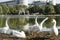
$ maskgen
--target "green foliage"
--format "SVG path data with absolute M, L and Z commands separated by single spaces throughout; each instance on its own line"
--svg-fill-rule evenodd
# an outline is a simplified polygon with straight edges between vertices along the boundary
M 35 24 L 35 19 L 33 18 L 29 18 L 29 23 L 32 24 L 30 25 Z
M 60 14 L 60 4 L 57 4 L 55 7 L 56 14 Z
M 41 6 L 40 5 L 39 11 L 40 15 L 41 13 L 44 14 L 45 12 L 45 5 Z
M 18 12 L 22 12 L 25 11 L 27 7 L 24 5 L 15 5 L 11 6 L 4 4 L 0 4 L 0 14 L 9 14 L 16 15 L 20 13 Z
M 32 6 L 34 7 L 29 7 L 28 9 L 30 13 L 35 13 L 39 12 L 39 8 L 41 8 L 37 5 Z
M 16 6 L 9 6 L 10 14 L 14 14 L 12 15 L 17 14 L 18 14 L 18 9 L 17 11 Z
M 18 24 L 22 26 L 25 25 L 26 25 L 26 19 L 24 17 L 20 17 L 19 20 L 20 23 Z
M 60 14 L 60 4 L 58 4 L 55 6 L 54 6 L 50 4 L 48 4 L 40 6 L 39 5 L 29 6 L 28 8 L 24 5 L 15 5 L 11 6 L 4 4 L 0 4 L 0 15 L 3 14 L 5 15 L 8 14 L 12 15 L 10 14 L 15 15 L 24 14 L 22 13 L 26 14 L 24 13 L 29 14 L 35 13 L 46 14 L 54 14 L 52 13 Z
M 45 5 L 45 13 L 49 14 L 50 12 L 50 14 L 55 13 L 54 6 L 49 4 L 50 5 L 46 4 L 48 5 Z
M 52 22 L 52 18 L 48 19 L 44 24 L 44 26 L 48 27 L 46 28 L 51 28 L 53 26 Z M 47 24 L 48 24 L 48 25 L 47 26 Z
M 0 19 L 0 27 L 4 27 L 5 25 L 5 19 L 6 18 L 2 17 Z
M 5 5 L 0 5 L 2 6 L 3 14 L 8 14 L 10 12 L 8 6 L 4 4 Z
M 21 30 L 23 28 L 21 27 L 27 24 L 26 19 L 19 17 L 21 18 L 10 18 L 9 20 L 9 24 L 10 28 L 14 29 L 18 29 Z
M 3 14 L 3 10 L 1 4 L 0 7 L 0 15 Z
M 29 11 L 29 13 L 34 13 L 32 11 L 33 9 L 31 8 L 34 8 L 30 6 L 28 9 Z
M 29 7 L 28 9 L 30 13 L 37 13 L 37 12 L 41 14 L 50 14 L 55 13 L 55 11 L 54 6 L 50 4 L 47 4 L 42 6 L 34 5 L 33 7 Z

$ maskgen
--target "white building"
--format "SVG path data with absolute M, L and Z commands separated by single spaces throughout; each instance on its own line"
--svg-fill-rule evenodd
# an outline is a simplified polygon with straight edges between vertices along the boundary
M 19 0 L 19 4 L 28 6 L 28 0 Z

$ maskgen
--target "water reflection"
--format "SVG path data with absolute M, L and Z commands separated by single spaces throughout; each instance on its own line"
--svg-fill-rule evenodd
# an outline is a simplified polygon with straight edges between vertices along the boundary
M 28 22 L 30 25 L 34 25 L 35 23 L 35 17 L 38 17 L 37 22 L 38 20 L 39 25 L 40 23 L 44 18 L 49 17 L 49 19 L 42 25 L 48 27 L 49 27 L 53 26 L 52 25 L 51 21 L 53 18 L 56 19 L 57 23 L 57 26 L 60 26 L 60 16 L 8 16 L 9 17 L 11 18 L 9 19 L 8 23 L 10 27 L 10 28 L 15 29 L 20 29 L 21 30 L 25 24 L 26 25 Z M 0 16 L 0 27 L 4 27 L 5 25 L 5 21 L 7 17 L 7 16 L 2 16 L 4 17 Z

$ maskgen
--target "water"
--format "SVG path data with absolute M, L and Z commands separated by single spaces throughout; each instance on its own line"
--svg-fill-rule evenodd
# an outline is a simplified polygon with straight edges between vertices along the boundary
M 10 27 L 11 28 L 15 29 L 19 29 L 23 27 L 22 26 L 26 25 L 28 22 L 30 25 L 34 25 L 35 23 L 35 17 L 38 17 L 37 22 L 38 20 L 39 25 L 41 21 L 47 17 L 49 17 L 49 18 L 43 25 L 43 26 L 50 27 L 52 26 L 51 20 L 52 21 L 51 19 L 54 19 L 52 18 L 56 19 L 57 23 L 57 26 L 60 26 L 60 16 L 35 16 L 31 15 L 27 16 L 28 15 L 22 16 L 24 15 L 20 16 L 22 15 L 12 15 L 14 16 L 10 15 L 6 16 L 8 15 L 4 16 L 0 16 L 0 27 L 4 27 L 5 26 L 5 22 L 6 18 L 10 17 L 9 18 L 9 19 L 8 23 Z M 47 24 L 48 24 L 48 25 L 47 26 Z

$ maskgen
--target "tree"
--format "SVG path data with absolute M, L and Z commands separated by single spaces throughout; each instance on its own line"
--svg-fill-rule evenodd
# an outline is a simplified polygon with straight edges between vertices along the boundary
M 55 6 L 55 10 L 56 14 L 60 14 L 60 4 L 58 4 Z
M 55 10 L 53 5 L 49 4 L 45 5 L 45 13 L 50 14 L 55 13 Z
M 40 6 L 39 12 L 40 14 L 44 14 L 45 12 L 45 6 L 43 5 L 44 6 Z
M 30 13 L 35 13 L 39 12 L 39 8 L 41 8 L 37 5 L 32 6 L 34 7 L 29 7 L 28 9 Z
M 16 10 L 18 10 L 18 14 L 22 13 L 22 11 L 25 15 L 25 11 L 27 7 L 28 6 L 22 5 L 15 5 Z
M 27 7 L 24 5 L 15 5 L 11 6 L 4 4 L 0 4 L 0 14 L 5 14 L 3 15 L 8 14 L 12 15 L 11 14 L 13 15 L 17 15 L 23 12 L 25 15 L 25 11 Z
M 3 14 L 2 6 L 0 4 L 0 15 Z
M 30 6 L 28 9 L 29 13 L 32 13 L 33 8 L 32 10 L 33 7 Z
M 9 6 L 10 14 L 15 15 L 19 14 L 18 13 L 18 10 L 16 8 L 14 4 L 13 6 Z
M 9 12 L 9 8 L 5 3 L 4 5 L 0 5 L 2 6 L 3 14 L 8 14 L 10 11 Z

